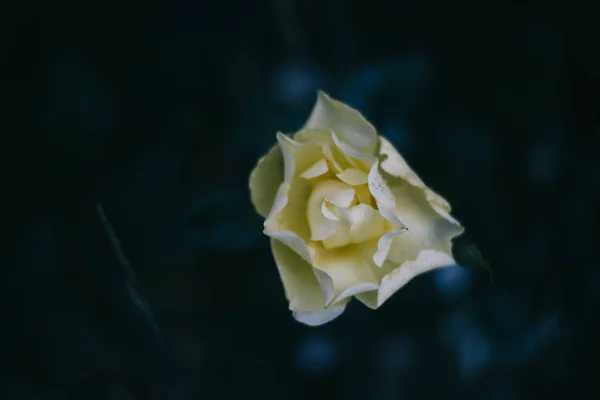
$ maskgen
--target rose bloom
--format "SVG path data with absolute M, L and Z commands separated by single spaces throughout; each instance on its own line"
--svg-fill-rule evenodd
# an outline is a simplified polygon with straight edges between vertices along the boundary
M 447 201 L 427 187 L 386 139 L 378 135 L 375 128 L 357 111 L 321 92 L 304 128 L 292 135 L 277 134 L 277 143 L 258 163 L 250 177 L 251 199 L 258 213 L 265 218 L 264 233 L 271 238 L 271 247 L 291 310 L 296 320 L 311 326 L 321 325 L 341 315 L 352 296 L 373 310 L 380 307 L 390 296 L 417 275 L 436 268 L 455 264 L 452 254 L 452 238 L 462 233 L 463 227 L 449 214 L 450 206 Z

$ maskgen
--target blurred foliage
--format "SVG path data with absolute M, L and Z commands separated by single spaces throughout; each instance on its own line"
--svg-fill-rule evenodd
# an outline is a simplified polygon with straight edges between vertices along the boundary
M 600 7 L 596 4 L 538 1 L 523 3 L 490 2 L 305 0 L 116 3 L 110 1 L 85 3 L 71 1 L 11 3 L 1 15 L 2 127 L 2 219 L 5 232 L 0 283 L 0 399 L 223 399 L 258 396 L 263 399 L 408 399 L 462 398 L 467 399 L 596 398 L 600 390 L 592 362 L 599 349 L 600 270 L 593 251 L 598 231 L 600 116 Z M 273 145 L 276 131 L 291 132 L 301 127 L 319 88 L 360 109 L 399 149 L 422 178 L 451 202 L 456 215 L 493 269 L 493 281 L 484 273 L 461 267 L 445 268 L 416 278 L 375 313 L 353 303 L 340 319 L 317 330 L 298 325 L 291 317 L 262 226 L 249 201 L 248 176 L 257 159 Z M 136 276 L 124 269 L 94 207 L 101 203 Z M 143 309 L 135 306 L 136 295 L 147 300 L 161 335 L 156 335 Z
M 464 233 L 462 236 L 454 240 L 452 251 L 454 259 L 457 265 L 484 271 L 492 277 L 492 269 L 488 262 L 485 259 L 478 247 L 468 239 L 465 239 Z

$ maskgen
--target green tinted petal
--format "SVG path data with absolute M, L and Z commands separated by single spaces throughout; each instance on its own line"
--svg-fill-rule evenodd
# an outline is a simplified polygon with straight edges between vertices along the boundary
M 249 186 L 251 194 L 251 200 L 257 212 L 262 216 L 266 218 L 270 212 L 274 202 L 278 188 L 283 181 L 284 173 L 284 166 L 282 153 L 279 145 L 274 145 L 267 154 L 260 159 L 250 175 Z
M 375 128 L 356 110 L 338 101 L 333 99 L 323 92 L 319 92 L 317 101 L 305 125 L 304 129 L 312 129 L 333 131 L 337 135 L 339 139 L 364 156 L 374 156 L 377 146 L 377 134 Z

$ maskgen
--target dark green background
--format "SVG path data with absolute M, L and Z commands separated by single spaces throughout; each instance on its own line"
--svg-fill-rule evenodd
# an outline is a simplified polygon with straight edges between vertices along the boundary
M 598 243 L 600 92 L 600 8 L 592 2 L 420 1 L 297 0 L 247 1 L 56 1 L 9 2 L 0 13 L 0 115 L 1 227 L 4 233 L 0 255 L 0 399 L 439 399 L 596 399 L 600 389 L 594 367 L 599 353 L 600 274 L 596 252 Z M 322 328 L 310 329 L 291 318 L 262 226 L 249 201 L 247 178 L 257 159 L 274 143 L 276 131 L 292 132 L 301 127 L 320 89 L 360 110 L 397 146 L 424 181 L 447 198 L 492 267 L 493 274 L 454 267 L 416 278 L 375 313 L 354 302 L 343 316 Z M 133 280 L 119 263 L 95 211 L 96 202 L 102 203 L 135 273 Z M 148 303 L 151 313 L 138 306 L 142 300 Z

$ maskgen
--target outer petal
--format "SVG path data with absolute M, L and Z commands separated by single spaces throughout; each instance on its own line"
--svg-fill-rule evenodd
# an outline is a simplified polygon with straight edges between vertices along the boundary
M 396 200 L 392 192 L 381 173 L 378 162 L 376 162 L 369 173 L 368 180 L 368 184 L 369 190 L 377 202 L 378 209 L 381 216 L 387 220 L 392 230 L 381 237 L 378 242 L 377 250 L 373 256 L 373 261 L 378 267 L 382 267 L 389 254 L 394 239 L 407 231 L 407 228 L 401 219 L 399 219 L 395 212 L 396 204 Z
M 378 162 L 376 162 L 371 169 L 368 176 L 368 188 L 377 203 L 378 208 L 382 216 L 387 220 L 401 229 L 404 229 L 404 225 L 393 212 L 396 206 L 396 200 L 392 192 L 381 173 Z
M 348 246 L 337 249 L 324 250 L 315 246 L 309 247 L 315 270 L 321 273 L 317 277 L 325 294 L 325 300 L 328 307 L 357 294 L 377 289 L 379 285 L 380 276 L 380 272 L 376 266 L 368 258 L 363 256 L 362 249 L 358 246 Z M 330 279 L 322 279 L 324 275 Z
M 361 154 L 367 156 L 371 156 L 375 155 L 377 144 L 377 134 L 375 129 L 359 112 L 344 104 L 331 98 L 323 92 L 319 92 L 317 101 L 309 118 L 305 125 L 304 129 L 332 130 L 342 141 Z
M 381 145 L 379 149 L 381 161 L 381 167 L 383 171 L 392 176 L 403 179 L 412 185 L 421 189 L 425 192 L 426 199 L 431 203 L 433 208 L 439 211 L 440 215 L 446 217 L 451 210 L 450 204 L 444 198 L 427 187 L 388 140 L 380 136 Z M 460 224 L 451 217 L 450 217 L 458 226 Z
M 374 257 L 377 264 L 382 266 L 382 271 L 385 275 L 378 290 L 357 296 L 362 302 L 373 308 L 378 307 L 397 290 L 415 276 L 435 268 L 455 264 L 452 255 L 452 238 L 462 233 L 463 229 L 457 221 L 448 214 L 449 206 L 445 200 L 427 188 L 386 139 L 382 139 L 381 152 L 384 158 L 380 163 L 381 167 L 374 166 L 369 177 L 369 187 L 377 201 L 383 215 L 392 212 L 402 223 L 406 227 L 406 231 L 396 235 L 388 234 L 380 239 L 378 249 Z
M 404 181 L 391 178 L 388 182 L 390 183 L 392 192 L 396 200 L 395 213 L 407 228 L 406 232 L 393 238 L 387 258 L 396 263 L 402 263 L 408 260 L 415 260 L 420 252 L 424 250 L 434 250 L 444 252 L 451 257 L 452 239 L 461 233 L 463 229 L 454 219 L 450 220 L 441 215 L 437 211 L 427 199 L 424 191 L 408 184 Z
M 331 132 L 327 129 L 310 129 L 304 128 L 297 132 L 293 136 L 294 140 L 303 143 L 322 144 L 320 145 L 332 143 Z
M 407 231 L 405 228 L 403 229 L 397 229 L 385 234 L 379 238 L 377 245 L 377 249 L 373 256 L 373 261 L 378 267 L 382 267 L 388 257 L 389 252 L 391 247 L 393 243 L 393 239 L 397 236 Z
M 320 271 L 316 270 L 305 260 L 285 244 L 277 240 L 271 239 L 271 246 L 289 304 L 289 308 L 293 311 L 294 318 L 304 324 L 311 326 L 318 326 L 337 318 L 344 310 L 349 298 L 338 302 L 325 309 L 325 299 L 321 282 L 316 278 L 319 277 L 327 283 L 331 279 Z
M 342 314 L 345 309 L 349 299 L 346 300 L 328 308 L 323 310 L 304 312 L 294 312 L 293 317 L 298 321 L 306 325 L 311 326 L 317 326 L 322 325 L 336 318 Z
M 369 189 L 377 201 L 380 211 L 385 218 L 393 222 L 396 217 L 407 230 L 401 235 L 388 235 L 381 239 L 376 261 L 377 265 L 381 265 L 382 255 L 387 254 L 384 258 L 399 263 L 415 259 L 420 251 L 428 249 L 441 251 L 451 254 L 451 239 L 461 233 L 463 229 L 457 221 L 449 215 L 450 206 L 443 198 L 430 190 L 412 170 L 401 156 L 386 139 L 381 138 L 381 160 L 379 165 L 374 165 L 369 175 Z
M 413 185 L 421 188 L 425 187 L 424 183 L 408 165 L 402 156 L 397 151 L 389 141 L 383 137 L 379 137 L 381 144 L 379 149 L 380 155 L 380 163 L 383 170 L 389 174 L 396 177 L 405 179 L 406 180 Z
M 252 202 L 256 210 L 261 216 L 266 218 L 272 208 L 278 188 L 283 181 L 284 164 L 281 150 L 278 145 L 274 145 L 267 154 L 260 159 L 252 172 L 250 176 L 249 184 Z
M 312 266 L 286 245 L 278 240 L 271 239 L 271 246 L 273 255 L 278 268 L 290 309 L 295 312 L 305 312 L 319 310 L 323 310 L 325 303 L 323 293 L 315 275 Z
M 306 217 L 307 204 L 311 189 L 311 183 L 298 175 L 319 160 L 322 156 L 320 146 L 299 143 L 282 134 L 277 135 L 284 162 L 284 180 L 278 190 L 271 210 L 264 223 L 264 233 L 270 237 L 284 242 L 306 260 L 310 260 L 306 245 L 306 241 L 310 238 L 310 231 Z
M 386 263 L 383 269 L 389 271 L 382 279 L 379 289 L 357 295 L 357 299 L 369 307 L 375 309 L 379 307 L 390 297 L 407 283 L 415 277 L 421 274 L 437 268 L 452 265 L 454 264 L 454 260 L 447 253 L 434 250 L 422 250 L 418 255 L 415 260 L 409 260 L 394 268 L 391 263 Z
M 358 151 L 353 148 L 342 139 L 332 130 L 331 135 L 336 148 L 342 153 L 350 165 L 356 168 L 365 172 L 368 172 L 375 161 L 377 161 L 377 156 L 363 155 Z

